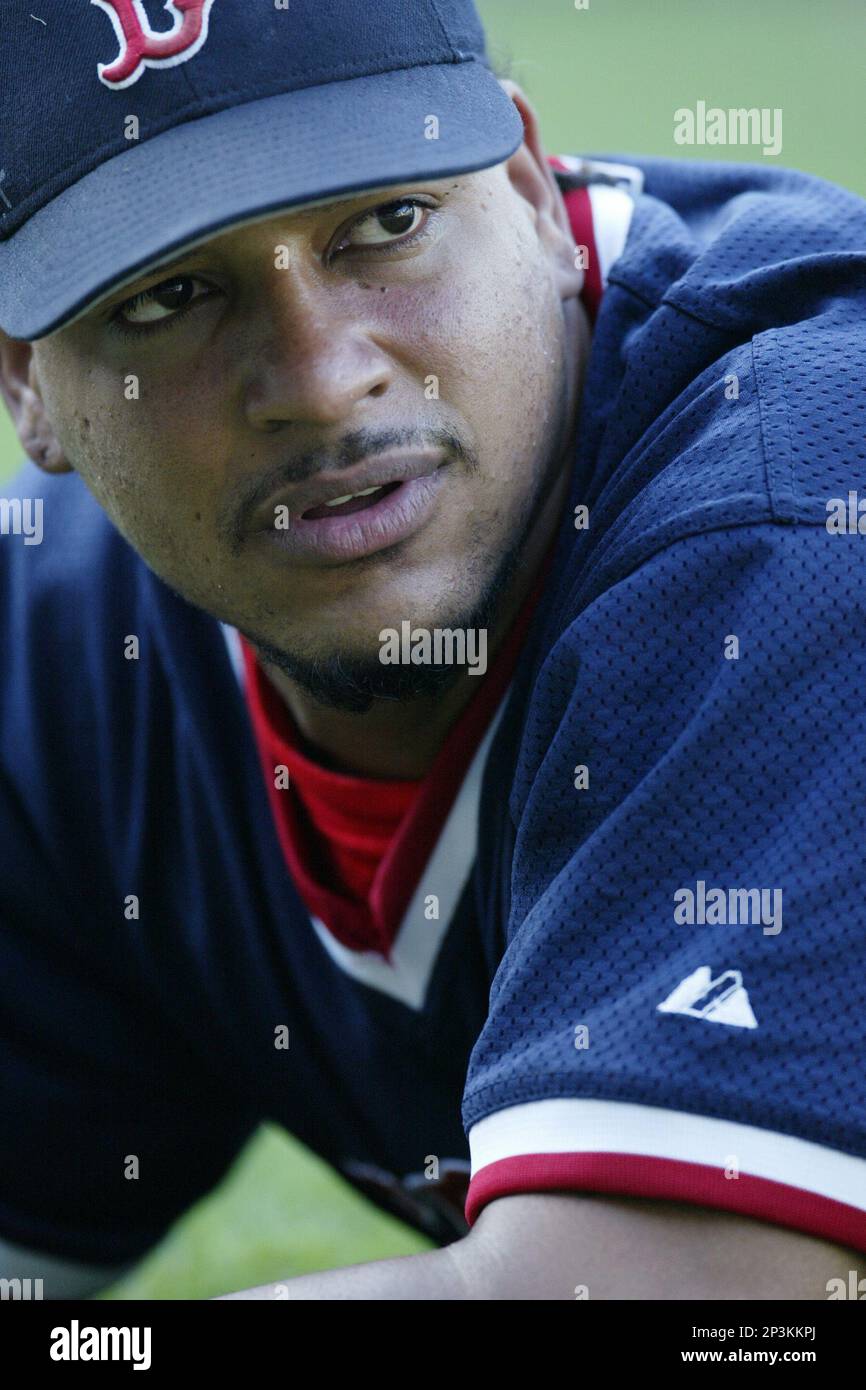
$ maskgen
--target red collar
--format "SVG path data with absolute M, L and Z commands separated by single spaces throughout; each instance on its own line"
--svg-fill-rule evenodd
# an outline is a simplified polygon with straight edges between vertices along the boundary
M 335 938 L 353 950 L 376 950 L 386 957 L 473 757 L 508 688 L 552 559 L 549 553 L 533 589 L 475 693 L 447 735 L 426 776 L 418 781 L 384 781 L 326 770 L 301 751 L 301 739 L 288 708 L 257 659 L 254 649 L 241 636 L 247 701 L 279 842 L 292 878 L 309 911 L 324 922 Z M 327 835 L 349 835 L 357 845 L 367 823 L 375 843 L 376 827 L 394 823 L 396 810 L 398 827 L 388 840 L 365 901 L 337 891 L 327 867 Z M 277 786 L 275 769 L 287 768 L 289 787 Z

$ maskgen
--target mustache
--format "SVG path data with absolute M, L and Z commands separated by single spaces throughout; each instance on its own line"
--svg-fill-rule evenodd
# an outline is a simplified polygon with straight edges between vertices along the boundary
M 240 549 L 246 527 L 258 506 L 278 489 L 306 482 L 320 474 L 336 474 L 361 461 L 391 450 L 419 448 L 432 445 L 443 450 L 453 459 L 460 460 L 475 472 L 479 466 L 478 455 L 451 430 L 427 429 L 359 430 L 346 434 L 337 446 L 329 448 L 316 447 L 285 461 L 253 480 L 246 480 L 235 490 L 223 512 L 218 528 L 221 535 L 234 553 Z

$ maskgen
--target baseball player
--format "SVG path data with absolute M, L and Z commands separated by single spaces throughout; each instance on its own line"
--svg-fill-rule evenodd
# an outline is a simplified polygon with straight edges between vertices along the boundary
M 864 779 L 866 204 L 837 186 L 777 167 L 547 154 L 532 106 L 516 84 L 492 72 L 471 0 L 295 0 L 287 7 L 227 0 L 69 0 L 34 19 L 31 0 L 5 0 L 0 37 L 0 383 L 27 459 L 6 493 L 0 542 L 0 1274 L 43 1277 L 46 1297 L 77 1296 L 105 1288 L 216 1183 L 263 1119 L 282 1125 L 378 1205 L 431 1236 L 430 1252 L 287 1281 L 288 1298 L 365 1299 L 818 1298 L 866 1252 L 866 783 Z

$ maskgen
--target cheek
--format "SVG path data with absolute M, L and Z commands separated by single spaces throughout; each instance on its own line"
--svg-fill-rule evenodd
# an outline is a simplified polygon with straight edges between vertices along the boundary
M 524 447 L 534 448 L 560 390 L 563 366 L 563 327 L 561 306 L 547 263 L 539 257 L 537 246 L 516 234 L 512 243 L 485 240 L 483 253 L 446 267 L 436 280 L 415 291 L 394 292 L 387 330 L 391 343 L 408 343 L 412 373 L 424 384 L 431 375 L 437 377 L 439 400 L 473 429 L 475 446 L 482 455 L 514 438 L 515 426 Z
M 95 499 L 123 537 L 164 580 L 190 592 L 200 593 L 217 562 L 202 543 L 206 530 L 205 523 L 217 503 L 210 493 L 214 483 L 214 459 L 208 448 L 197 449 L 188 431 L 176 430 L 161 411 L 157 418 L 142 391 L 138 400 L 127 398 L 113 389 L 106 395 L 82 394 L 81 403 L 70 406 L 55 429 L 69 461 Z
M 475 582 L 479 568 L 493 569 L 500 555 L 518 538 L 534 508 L 561 434 L 564 333 L 560 301 L 546 274 L 534 264 L 518 261 L 504 270 L 502 293 L 486 268 L 434 293 L 418 294 L 404 325 L 393 328 L 393 340 L 412 343 L 411 369 L 415 383 L 434 373 L 439 379 L 439 402 L 424 402 L 424 416 L 449 423 L 476 454 L 479 465 L 444 497 L 441 524 L 432 531 L 420 554 L 447 577 L 446 586 L 463 596 L 467 582 Z
M 209 403 L 191 399 L 178 382 L 165 380 L 162 375 L 149 382 L 144 371 L 135 374 L 119 371 L 98 382 L 91 380 L 77 403 L 66 408 L 62 441 L 71 461 L 102 505 L 124 532 L 153 540 L 153 529 L 163 526 L 169 534 L 177 524 L 187 524 L 189 511 L 205 511 L 208 491 L 215 482 L 212 415 Z

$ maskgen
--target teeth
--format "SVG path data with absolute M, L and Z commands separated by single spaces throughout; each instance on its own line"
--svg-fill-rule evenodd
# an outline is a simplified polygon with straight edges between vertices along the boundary
M 332 507 L 336 507 L 344 504 L 356 497 L 366 497 L 380 490 L 385 485 L 378 485 L 359 492 L 356 494 L 350 494 L 332 500 L 325 503 L 326 506 Z

